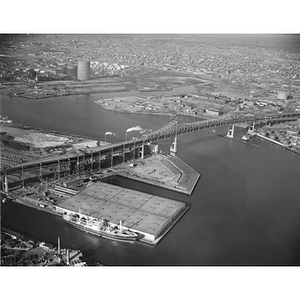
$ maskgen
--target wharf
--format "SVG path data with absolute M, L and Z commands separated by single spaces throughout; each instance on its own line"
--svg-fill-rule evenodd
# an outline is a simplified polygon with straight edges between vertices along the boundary
M 251 135 L 256 136 L 257 136 L 268 141 L 278 145 L 282 147 L 283 149 L 287 150 L 292 151 L 292 152 L 300 155 L 300 151 L 298 149 L 294 149 L 287 146 L 279 142 L 262 135 L 257 133 L 255 133 Z
M 81 192 L 65 200 L 56 207 L 57 212 L 62 213 L 78 213 L 80 210 L 80 215 L 86 218 L 92 218 L 100 220 L 104 218 L 109 220 L 113 224 L 118 224 L 121 220 L 123 223 L 123 227 L 131 230 L 143 236 L 138 240 L 155 246 L 162 238 L 186 212 L 189 208 L 185 203 L 175 200 L 116 186 L 102 182 L 98 182 L 89 186 Z
M 131 222 L 136 225 L 143 221 L 146 225 L 146 230 L 151 230 L 151 222 L 154 222 L 157 225 L 159 225 L 156 218 L 158 218 L 160 222 L 167 221 L 163 223 L 168 223 L 166 228 L 164 228 L 163 234 L 157 237 L 158 238 L 153 238 L 151 234 L 144 234 L 145 232 L 141 230 L 133 230 L 143 234 L 144 237 L 138 240 L 141 242 L 152 245 L 157 245 L 161 240 L 183 216 L 187 211 L 191 207 L 183 203 L 179 203 L 180 211 L 174 213 L 175 217 L 173 216 L 164 216 L 164 212 L 160 213 L 156 213 L 152 212 L 152 217 L 150 211 L 150 217 L 149 216 L 149 212 L 142 210 L 138 213 L 149 219 L 149 220 L 145 220 L 139 215 L 133 216 L 135 222 Z M 38 201 L 28 197 L 17 197 L 12 201 L 20 204 L 61 217 L 63 212 L 60 207 L 49 207 L 51 206 L 41 207 L 37 206 Z M 86 205 L 92 206 L 95 199 L 89 199 L 89 201 L 84 201 L 86 198 L 81 199 L 82 194 L 76 201 L 81 204 L 80 209 Z M 115 209 L 115 214 L 110 217 L 114 219 L 118 218 L 118 213 L 124 209 L 120 206 Z M 166 199 L 171 201 L 179 202 L 177 201 L 161 197 L 157 197 L 152 195 L 152 202 L 156 200 L 162 199 Z M 139 201 L 142 200 L 143 195 L 150 195 L 143 193 L 139 193 L 140 197 Z M 66 203 L 65 204 L 63 200 L 61 207 L 70 205 L 70 203 Z M 159 224 L 163 227 L 167 224 Z M 110 206 L 109 202 L 105 203 Z M 150 222 L 149 218 L 153 218 Z M 154 200 L 154 197 L 159 198 Z M 151 208 L 153 210 L 153 204 Z M 126 225 L 126 223 L 123 224 Z
M 168 157 L 163 155 L 157 154 L 143 160 L 141 159 L 135 161 L 135 167 L 128 167 L 128 165 L 121 165 L 115 169 L 116 175 L 122 176 L 134 180 L 157 186 L 185 194 L 191 195 L 201 175 L 178 157 Z
M 80 211 L 88 216 L 95 216 L 100 219 L 104 217 L 117 224 L 122 220 L 124 227 L 127 227 L 143 236 L 140 241 L 148 244 L 155 245 L 159 242 L 184 214 L 189 209 L 188 205 L 182 202 L 174 200 L 119 187 L 101 182 L 106 177 L 114 175 L 119 175 L 186 194 L 191 194 L 200 176 L 196 171 L 178 157 L 173 157 L 157 154 L 144 159 L 140 159 L 130 164 L 124 164 L 116 166 L 109 172 L 104 173 L 98 176 L 98 182 L 88 182 L 86 186 L 81 188 L 75 188 L 79 192 L 74 196 L 69 196 L 58 198 L 55 204 L 40 199 L 36 190 L 29 198 L 21 189 L 12 192 L 15 202 L 56 215 L 61 216 L 65 212 L 76 212 Z M 53 189 L 49 188 L 50 194 Z
M 253 136 L 257 136 L 261 138 L 262 139 L 264 139 L 268 141 L 276 144 L 285 148 L 287 148 L 285 145 L 279 142 L 267 137 L 257 133 L 249 133 L 253 135 Z
M 25 196 L 21 197 L 16 196 L 13 201 L 14 202 L 36 209 L 52 214 L 57 216 L 61 216 L 61 214 L 56 211 L 53 206 L 48 205 L 44 207 L 39 206 L 37 205 L 41 203 L 40 202 L 32 198 L 26 197 Z

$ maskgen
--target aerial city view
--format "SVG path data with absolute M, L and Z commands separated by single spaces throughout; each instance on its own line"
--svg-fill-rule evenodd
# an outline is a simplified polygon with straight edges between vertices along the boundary
M 1 147 L 0 151 L 1 171 L 1 266 L 300 266 L 300 35 L 292 34 L 0 34 L 0 90 L 1 112 L 0 127 Z

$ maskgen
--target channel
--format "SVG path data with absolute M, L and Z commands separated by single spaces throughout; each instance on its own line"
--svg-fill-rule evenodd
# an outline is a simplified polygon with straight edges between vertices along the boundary
M 80 249 L 88 263 L 93 264 L 100 262 L 106 265 L 126 266 L 177 265 L 192 266 L 215 265 L 300 265 L 300 235 L 300 156 L 268 142 L 255 137 L 251 141 L 256 147 L 240 142 L 242 132 L 233 139 L 225 138 L 228 127 L 191 133 L 178 137 L 178 156 L 202 175 L 193 192 L 190 196 L 121 177 L 108 178 L 107 182 L 188 203 L 191 207 L 188 211 L 156 247 L 139 243 L 132 245 L 103 239 L 80 231 L 67 224 L 61 218 L 14 203 L 9 203 L 2 206 L 2 214 L 1 225 L 8 228 L 54 244 L 59 235 L 62 247 Z M 171 120 L 165 116 L 126 114 L 106 111 L 92 101 L 110 96 L 102 94 L 47 99 L 39 101 L 5 96 L 1 96 L 2 115 L 7 115 L 14 122 L 43 129 L 87 136 L 102 139 L 107 129 L 118 134 L 116 141 L 124 140 L 125 129 L 131 126 L 139 125 L 146 129 L 159 129 Z M 170 140 L 159 142 L 159 148 L 166 152 L 170 145 Z

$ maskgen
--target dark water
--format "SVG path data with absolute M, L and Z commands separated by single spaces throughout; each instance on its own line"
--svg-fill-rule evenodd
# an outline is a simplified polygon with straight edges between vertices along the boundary
M 133 245 L 106 240 L 78 231 L 59 218 L 36 210 L 11 203 L 2 207 L 2 225 L 30 235 L 37 239 L 55 243 L 59 235 L 64 247 L 80 248 L 89 263 L 98 261 L 108 265 L 269 265 L 300 265 L 300 156 L 270 143 L 255 138 L 250 142 L 261 147 L 247 145 L 236 140 L 232 140 L 219 136 L 226 133 L 227 128 L 219 128 L 216 133 L 211 130 L 179 136 L 178 156 L 195 168 L 202 175 L 192 195 L 188 196 L 117 177 L 110 179 L 112 183 L 191 203 L 191 208 L 156 247 L 137 243 Z M 89 135 L 93 137 L 102 136 L 105 131 L 112 130 L 121 135 L 127 127 L 138 124 L 145 128 L 157 128 L 170 121 L 167 117 L 142 116 L 105 112 L 91 102 L 98 96 L 79 96 L 66 99 L 62 98 L 37 102 L 17 99 L 2 99 L 3 114 L 18 122 L 43 128 Z M 158 146 L 163 149 L 167 149 L 170 141 L 164 141 Z M 79 116 L 76 121 L 73 116 Z
M 111 142 L 121 141 L 125 139 L 125 132 L 127 128 L 134 126 L 139 125 L 144 129 L 158 129 L 171 121 L 167 116 L 156 116 L 114 112 L 112 111 L 103 110 L 100 105 L 94 103 L 95 100 L 115 97 L 118 96 L 146 96 L 158 94 L 162 94 L 162 92 L 150 92 L 152 93 L 129 91 L 131 92 L 107 93 L 87 95 L 80 95 L 34 100 L 22 98 L 11 97 L 0 95 L 1 115 L 9 117 L 13 122 L 44 129 L 63 132 L 70 134 L 75 134 L 87 136 L 104 140 L 104 135 L 106 131 L 111 131 L 117 134 L 119 137 L 109 137 Z M 178 93 L 191 93 L 196 91 L 192 85 L 188 87 L 176 88 L 171 91 L 163 92 L 164 95 L 172 95 Z

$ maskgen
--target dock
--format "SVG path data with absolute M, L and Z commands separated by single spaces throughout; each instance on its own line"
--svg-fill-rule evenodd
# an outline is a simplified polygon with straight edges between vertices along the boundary
M 104 218 L 108 219 L 113 223 L 117 224 L 122 220 L 124 228 L 128 228 L 132 231 L 137 233 L 142 237 L 139 241 L 153 245 L 156 245 L 162 238 L 176 223 L 185 213 L 189 208 L 185 203 L 175 200 L 116 186 L 101 182 L 96 182 L 79 193 L 63 201 L 60 205 L 56 207 L 57 212 L 62 213 L 79 213 L 86 216 L 100 219 Z
M 115 174 L 121 176 L 134 180 L 157 186 L 185 194 L 191 195 L 201 175 L 181 159 L 178 156 L 170 157 L 163 155 L 157 154 L 142 160 L 140 159 L 135 161 L 136 166 L 130 168 L 128 165 L 121 165 L 115 168 Z

